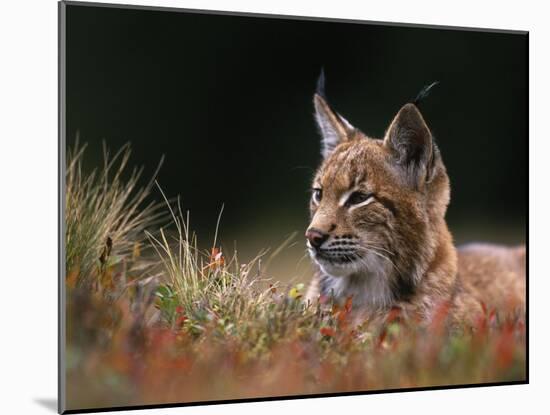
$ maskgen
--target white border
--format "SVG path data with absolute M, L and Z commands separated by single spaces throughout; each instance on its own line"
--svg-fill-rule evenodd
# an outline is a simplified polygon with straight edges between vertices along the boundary
M 0 275 L 4 294 L 1 301 L 2 335 L 0 356 L 2 364 L 3 391 L 2 408 L 5 413 L 53 413 L 37 401 L 52 401 L 56 398 L 57 348 L 57 97 L 57 6 L 55 0 L 2 1 L 0 16 L 0 172 L 2 195 L 0 200 L 1 262 Z M 415 0 L 361 2 L 349 0 L 322 2 L 315 0 L 239 0 L 165 1 L 111 0 L 116 3 L 294 15 L 507 29 L 530 30 L 530 64 L 530 172 L 531 180 L 530 203 L 530 277 L 531 299 L 530 385 L 396 394 L 255 403 L 143 411 L 139 413 L 248 414 L 286 411 L 335 414 L 341 412 L 394 413 L 400 411 L 429 414 L 463 414 L 464 410 L 480 413 L 516 414 L 546 407 L 545 395 L 550 374 L 548 362 L 549 337 L 546 307 L 550 276 L 545 263 L 545 241 L 550 233 L 548 215 L 548 172 L 546 158 L 550 153 L 547 123 L 550 96 L 549 85 L 550 68 L 548 54 L 549 36 L 548 13 L 543 2 L 494 1 L 464 0 L 451 2 Z M 518 197 L 511 188 L 509 197 Z

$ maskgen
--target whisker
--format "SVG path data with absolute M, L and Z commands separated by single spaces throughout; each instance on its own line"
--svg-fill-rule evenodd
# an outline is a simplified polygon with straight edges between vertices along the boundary
M 359 247 L 360 251 L 368 253 L 371 253 L 380 257 L 386 260 L 400 273 L 401 273 L 401 271 L 397 265 L 387 256 L 377 251 L 377 249 L 382 249 L 379 247 L 375 247 L 373 246 L 369 247 L 370 249 L 365 248 L 365 246 L 361 246 L 363 247 Z M 384 250 L 388 252 L 390 251 Z
M 298 262 L 296 266 L 297 268 L 301 265 L 302 261 L 308 257 L 309 256 L 309 252 L 306 248 L 304 255 L 302 255 Z
M 363 243 L 363 245 L 369 247 L 374 248 L 378 250 L 381 250 L 388 253 L 388 254 L 393 255 L 393 252 L 390 251 L 380 246 L 375 244 L 372 242 L 366 241 L 368 242 Z

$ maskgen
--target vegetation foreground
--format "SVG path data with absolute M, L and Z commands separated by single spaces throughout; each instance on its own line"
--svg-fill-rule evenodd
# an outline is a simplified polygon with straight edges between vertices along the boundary
M 446 324 L 446 308 L 443 303 L 432 323 L 426 327 L 401 319 L 398 309 L 390 310 L 383 326 L 374 326 L 367 321 L 359 326 L 350 324 L 353 301 L 352 297 L 344 304 L 334 304 L 330 298 L 321 298 L 314 305 L 303 301 L 304 285 L 285 286 L 270 280 L 268 270 L 261 266 L 262 255 L 243 265 L 236 256 L 227 258 L 216 244 L 206 252 L 201 251 L 189 227 L 189 221 L 176 202 L 147 203 L 154 186 L 153 181 L 138 189 L 141 170 L 127 171 L 131 150 L 126 146 L 111 157 L 106 150 L 104 167 L 89 174 L 82 172 L 83 147 L 78 147 L 68 155 L 66 183 L 66 365 L 67 409 L 73 409 L 174 403 L 467 384 L 522 381 L 526 379 L 526 331 L 522 320 L 502 318 L 492 310 L 485 310 L 476 327 L 450 330 Z

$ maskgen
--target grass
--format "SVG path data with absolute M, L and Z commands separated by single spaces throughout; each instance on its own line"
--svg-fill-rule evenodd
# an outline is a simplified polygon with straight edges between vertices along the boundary
M 217 233 L 210 251 L 202 251 L 190 228 L 188 215 L 164 197 L 164 206 L 144 203 L 152 191 L 153 181 L 143 189 L 136 189 L 139 169 L 125 181 L 123 172 L 129 161 L 129 146 L 111 157 L 105 152 L 105 165 L 100 172 L 86 175 L 81 172 L 82 150 L 72 152 L 68 162 L 67 227 L 67 297 L 67 392 L 69 409 L 170 403 L 357 391 L 524 380 L 526 376 L 525 355 L 525 328 L 521 321 L 499 320 L 491 309 L 480 315 L 477 326 L 459 331 L 447 329 L 444 307 L 429 327 L 400 319 L 398 310 L 392 310 L 382 326 L 375 326 L 366 321 L 359 326 L 351 324 L 352 298 L 345 304 L 335 304 L 326 297 L 312 304 L 303 301 L 304 288 L 302 284 L 287 286 L 271 280 L 264 264 L 270 260 L 264 250 L 251 262 L 241 263 L 236 255 L 227 258 L 217 245 Z M 161 227 L 158 221 L 164 211 L 168 213 L 169 222 Z
M 131 153 L 129 144 L 124 146 L 111 157 L 104 143 L 103 149 L 104 157 L 104 166 L 87 174 L 83 174 L 82 160 L 86 147 L 77 145 L 73 150 L 69 151 L 66 176 L 66 265 L 68 274 L 75 284 L 92 283 L 99 260 L 102 266 L 111 266 L 113 262 L 128 261 L 132 254 L 145 240 L 144 230 L 153 226 L 166 214 L 160 210 L 162 205 L 154 202 L 146 202 L 153 186 L 153 181 L 140 188 L 136 188 L 143 170 L 134 168 L 131 172 L 126 172 Z M 108 265 L 107 258 L 111 261 Z

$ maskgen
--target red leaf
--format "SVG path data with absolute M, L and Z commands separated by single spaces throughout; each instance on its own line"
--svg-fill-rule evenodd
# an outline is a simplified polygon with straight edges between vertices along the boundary
M 378 338 L 377 348 L 382 348 L 382 346 L 386 338 L 387 334 L 387 330 L 385 328 L 380 334 Z
M 396 321 L 400 318 L 401 312 L 401 308 L 397 307 L 392 307 L 387 316 L 386 321 L 387 324 L 390 324 Z
M 346 312 L 346 313 L 350 313 L 350 312 L 352 308 L 352 296 L 349 296 L 346 300 L 345 304 L 344 309 Z
M 431 323 L 431 329 L 437 331 L 443 329 L 449 315 L 450 309 L 450 301 L 442 301 L 436 306 L 434 311 L 433 316 Z
M 335 334 L 335 332 L 333 328 L 327 327 L 323 327 L 320 329 L 320 333 L 324 336 L 333 337 Z
M 497 342 L 496 347 L 496 355 L 497 363 L 500 368 L 506 368 L 510 366 L 513 361 L 514 355 L 513 328 L 509 327 L 505 327 L 502 332 Z
M 182 326 L 185 322 L 187 319 L 188 318 L 184 315 L 182 315 L 177 319 L 176 323 L 178 326 Z
M 480 303 L 483 311 L 483 313 L 486 317 L 487 314 L 487 310 L 488 312 L 486 304 L 483 301 Z

